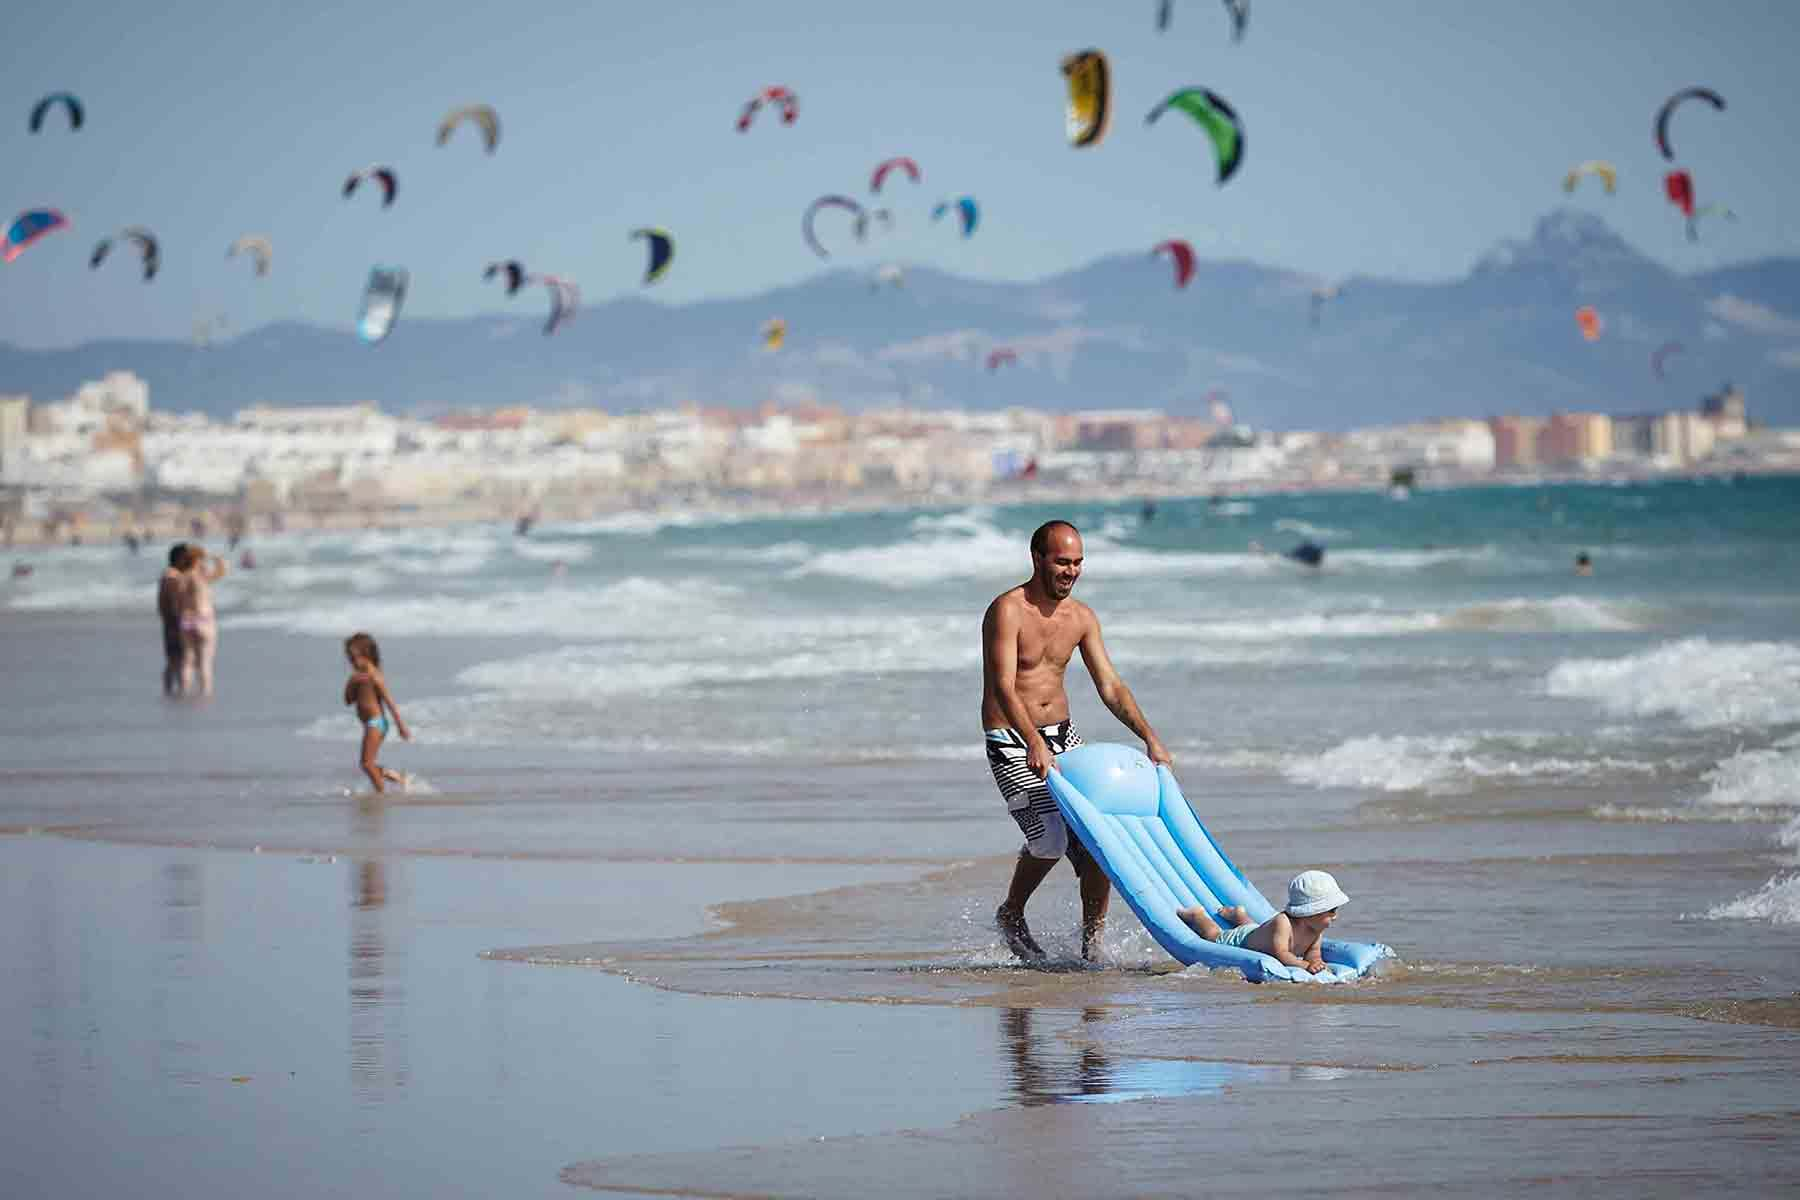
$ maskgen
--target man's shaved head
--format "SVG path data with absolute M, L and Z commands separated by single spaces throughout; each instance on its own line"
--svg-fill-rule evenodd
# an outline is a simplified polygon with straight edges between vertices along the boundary
M 1030 548 L 1033 555 L 1040 556 L 1048 553 L 1051 540 L 1058 530 L 1065 529 L 1079 537 L 1079 532 L 1073 524 L 1065 520 L 1053 519 L 1042 524 L 1033 533 L 1030 542 Z

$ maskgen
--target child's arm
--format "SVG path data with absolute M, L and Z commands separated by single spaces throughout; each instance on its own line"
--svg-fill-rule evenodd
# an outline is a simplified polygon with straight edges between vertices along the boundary
M 384 677 L 378 672 L 372 677 L 379 701 L 391 714 L 398 732 L 403 740 L 411 740 L 410 731 L 400 714 L 386 686 Z
M 1314 974 L 1323 969 L 1323 963 L 1320 959 L 1315 966 L 1312 960 L 1302 958 L 1293 953 L 1291 944 L 1292 932 L 1291 922 L 1285 913 L 1278 913 L 1271 923 L 1271 954 L 1285 965 L 1304 969 Z M 1312 952 L 1315 956 L 1318 952 L 1316 945 Z

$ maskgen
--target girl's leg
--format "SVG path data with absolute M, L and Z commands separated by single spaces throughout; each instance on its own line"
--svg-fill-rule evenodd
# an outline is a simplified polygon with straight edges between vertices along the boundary
M 374 791 L 378 793 L 384 792 L 386 779 L 384 773 L 377 760 L 378 752 L 383 740 L 383 734 L 377 729 L 365 725 L 363 735 L 360 766 L 373 785 Z
M 195 675 L 200 656 L 199 645 L 199 634 L 192 630 L 184 630 L 181 636 L 183 651 L 180 666 L 181 691 L 183 695 L 193 695 Z
M 210 696 L 213 692 L 214 663 L 217 646 L 217 636 L 216 629 L 208 629 L 201 636 L 199 642 L 200 655 L 199 670 L 202 695 Z

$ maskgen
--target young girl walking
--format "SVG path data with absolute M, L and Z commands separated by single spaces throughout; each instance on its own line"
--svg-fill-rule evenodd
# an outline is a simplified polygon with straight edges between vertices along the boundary
M 362 731 L 360 766 L 378 793 L 384 792 L 387 783 L 404 784 L 407 778 L 401 773 L 381 766 L 377 759 L 378 751 L 390 730 L 397 731 L 403 740 L 410 740 L 410 731 L 401 717 L 388 690 L 380 664 L 380 653 L 375 638 L 360 631 L 346 640 L 345 650 L 352 672 L 344 688 L 344 704 L 354 705 Z

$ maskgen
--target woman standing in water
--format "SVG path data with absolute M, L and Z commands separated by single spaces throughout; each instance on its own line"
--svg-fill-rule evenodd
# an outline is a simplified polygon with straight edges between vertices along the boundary
M 211 584 L 224 576 L 228 568 L 224 560 L 207 552 L 196 543 L 187 547 L 186 561 L 182 569 L 184 578 L 180 591 L 180 631 L 185 652 L 182 665 L 182 693 L 192 696 L 197 671 L 200 695 L 209 696 L 213 693 L 214 662 L 217 646 L 217 623 L 211 592 Z

